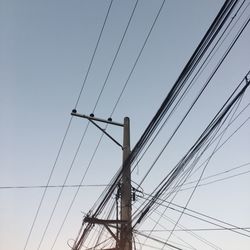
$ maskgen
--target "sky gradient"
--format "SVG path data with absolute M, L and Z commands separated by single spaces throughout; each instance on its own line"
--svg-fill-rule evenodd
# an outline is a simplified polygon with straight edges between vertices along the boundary
M 49 175 L 54 164 L 73 109 L 85 78 L 110 1 L 90 0 L 58 1 L 0 0 L 0 119 L 0 166 L 1 170 L 0 187 L 46 185 Z M 121 122 L 126 115 L 131 118 L 131 146 L 134 146 L 157 110 L 223 4 L 223 1 L 211 0 L 169 1 L 165 4 L 119 102 L 112 116 L 113 120 Z M 136 1 L 114 0 L 96 54 L 77 107 L 78 112 L 89 115 L 95 109 L 95 115 L 104 119 L 109 118 L 162 2 L 158 0 L 139 1 L 119 53 L 97 105 L 96 102 Z M 209 86 L 145 182 L 143 188 L 145 193 L 151 192 L 157 182 L 161 180 L 188 150 L 237 85 L 250 69 L 249 56 L 250 27 L 248 26 L 212 80 Z M 104 137 L 93 160 L 92 156 L 101 134 L 95 127 L 89 126 L 77 156 L 72 164 L 78 146 L 87 125 L 85 120 L 74 118 L 56 164 L 50 185 L 62 185 L 70 166 L 73 167 L 66 184 L 79 184 L 85 172 L 84 184 L 107 184 L 120 166 L 122 152 L 112 141 Z M 237 177 L 198 188 L 188 207 L 241 227 L 250 227 L 250 184 L 249 179 L 250 175 L 246 173 Z M 21 189 L 2 189 L 0 191 L 0 249 L 23 249 L 43 192 L 41 188 Z M 219 60 L 242 24 L 250 15 L 249 5 L 244 14 L 199 78 L 196 84 L 187 96 L 173 118 L 165 127 L 149 152 L 138 165 L 131 178 L 138 184 L 156 156 Z M 250 142 L 250 127 L 248 121 L 231 140 L 212 159 L 204 176 L 216 174 L 250 162 L 249 154 Z M 69 249 L 67 241 L 76 237 L 81 224 L 83 214 L 88 212 L 103 190 L 103 186 L 81 187 L 54 249 L 59 250 Z M 60 189 L 51 187 L 47 193 L 26 249 L 37 249 L 39 243 Z M 50 249 L 70 203 L 75 193 L 76 188 L 65 188 L 40 249 Z M 203 231 L 198 234 L 226 250 L 248 250 L 250 243 L 249 238 L 229 232 Z M 188 228 L 207 228 L 211 226 L 185 216 L 181 219 L 181 224 Z M 180 233 L 178 235 L 199 249 L 212 249 L 188 235 Z M 225 137 L 229 135 L 249 117 L 250 111 L 249 106 Z M 108 127 L 107 131 L 121 142 L 123 132 L 117 127 Z M 239 110 L 243 109 L 250 101 L 249 89 L 239 106 Z M 188 191 L 182 191 L 176 202 L 183 205 Z M 250 171 L 248 164 L 232 174 Z M 169 217 L 175 219 L 176 214 L 169 213 Z M 179 241 L 173 237 L 171 241 Z

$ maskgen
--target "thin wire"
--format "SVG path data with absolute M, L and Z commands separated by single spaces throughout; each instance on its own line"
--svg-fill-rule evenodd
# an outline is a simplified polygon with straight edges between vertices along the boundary
M 86 81 L 96 53 L 103 31 L 111 7 L 113 0 L 111 0 L 105 19 L 104 23 L 97 42 L 94 52 L 89 65 L 88 70 L 81 88 L 77 99 L 75 104 L 75 108 L 76 108 L 78 104 L 84 88 L 85 86 Z M 63 147 L 65 141 L 68 134 L 69 129 L 71 125 L 73 117 L 70 117 L 69 123 L 68 123 L 65 134 L 64 135 L 61 143 L 55 160 L 51 171 L 47 182 L 46 186 L 48 186 L 50 182 L 56 166 Z M 26 249 L 28 244 L 33 230 L 36 222 L 42 205 L 46 194 L 47 192 L 47 188 L 45 188 L 37 210 L 30 229 L 24 246 L 24 250 Z
M 71 185 L 51 185 L 45 186 L 47 185 L 33 186 L 35 185 L 27 186 L 0 186 L 0 189 L 33 189 L 50 188 L 62 188 L 60 187 L 69 188 L 75 188 L 80 186 L 81 187 L 106 187 L 110 185 L 106 184 L 87 184 L 81 185 L 77 184 L 73 184 Z
M 107 20 L 113 3 L 113 0 L 111 0 L 109 5 L 108 10 L 106 14 L 105 19 L 100 32 L 95 48 L 92 56 L 91 59 L 90 63 L 88 67 L 87 72 L 84 79 L 82 86 L 80 90 L 80 92 L 75 105 L 75 109 L 77 108 L 78 104 L 84 88 L 89 75 L 90 69 L 91 71 L 92 66 L 97 50 L 99 46 L 100 41 L 105 27 L 106 25 Z
M 137 231 L 135 231 L 135 233 L 141 236 L 143 236 L 150 239 L 155 241 L 156 242 L 164 244 L 164 241 L 162 241 L 151 236 L 149 236 Z M 171 244 L 167 243 L 166 245 L 169 247 L 179 250 L 183 250 L 184 249 L 175 246 Z
M 215 153 L 221 149 L 237 132 L 248 122 L 249 118 L 247 118 L 236 130 L 232 133 L 231 134 L 217 149 Z M 227 125 L 229 126 L 238 119 L 239 115 L 241 115 L 249 105 L 249 104 L 242 110 L 241 111 L 231 123 Z M 193 171 L 193 172 L 190 176 L 190 177 L 194 174 L 201 168 L 203 164 L 205 164 L 208 159 L 208 158 L 202 162 L 198 168 L 197 166 L 197 169 Z M 215 137 L 214 141 L 211 142 L 211 145 L 216 141 L 221 134 L 219 134 L 218 137 Z M 227 127 L 220 133 L 223 133 L 225 129 L 229 128 Z
M 120 94 L 115 104 L 112 112 L 111 114 L 112 116 L 117 107 L 118 103 L 119 103 L 122 96 L 132 75 L 140 58 L 145 47 L 152 32 L 159 17 L 164 6 L 166 2 L 166 0 L 163 0 L 161 5 L 152 24 L 150 29 L 144 42 L 136 59 L 130 72 L 128 77 Z
M 218 148 L 221 141 L 223 137 L 227 130 L 224 130 L 224 131 L 220 137 L 213 151 L 205 165 L 196 184 L 193 189 L 192 192 L 189 197 L 183 210 L 175 224 L 166 241 L 166 243 L 168 242 L 172 235 L 174 231 L 174 230 L 181 219 L 192 198 L 201 180 L 210 161 L 214 155 L 214 152 L 215 154 L 217 148 Z M 242 100 L 243 95 L 238 99 L 240 100 L 238 103 L 237 107 L 229 121 L 229 123 L 230 123 L 234 116 L 236 112 L 239 107 L 240 102 Z M 219 127 L 215 135 L 219 132 L 220 128 Z M 163 246 L 162 250 L 164 248 Z M 206 148 L 205 149 L 206 151 Z
M 131 162 L 131 164 L 138 155 L 149 139 L 163 117 L 176 96 L 182 87 L 185 81 L 194 69 L 195 65 L 199 62 L 201 58 L 204 54 L 208 47 L 210 45 L 223 24 L 227 18 L 232 9 L 232 1 L 229 3 L 231 4 L 225 3 L 219 12 L 200 43 L 193 54 L 180 75 L 169 93 L 155 115 L 151 121 L 141 137 L 132 151 L 129 157 L 124 164 L 125 165 Z M 97 209 L 94 215 L 98 215 L 107 201 L 110 197 L 117 185 L 121 177 L 121 168 L 112 180 L 112 185 L 103 195 L 104 197 Z
M 47 186 L 43 185 L 39 186 L 0 186 L 0 189 L 34 189 L 53 188 L 59 188 L 63 187 L 66 188 L 89 187 L 107 187 L 111 185 L 107 184 L 83 184 L 81 185 L 77 184 L 74 184 L 70 185 L 64 185 L 66 186 L 60 185 L 51 185 Z M 214 183 L 229 179 L 243 175 L 250 173 L 250 170 L 246 171 L 245 171 L 232 175 L 222 178 L 211 181 L 206 183 L 200 184 L 199 183 L 198 187 L 203 186 L 209 185 Z M 229 170 L 212 175 L 201 179 L 201 181 L 203 181 L 209 178 L 210 178 L 227 173 L 231 171 L 233 171 L 233 169 L 231 170 Z M 194 181 L 186 183 L 185 183 L 181 186 L 184 186 L 196 182 Z M 180 191 L 188 190 L 194 187 L 187 187 L 189 188 L 180 189 Z M 248 164 L 244 164 L 243 166 L 248 165 L 250 164 L 249 162 Z
M 237 230 L 248 229 L 249 231 L 250 227 L 246 227 L 238 228 L 232 227 L 230 228 L 196 228 L 180 229 L 175 229 L 175 232 L 186 232 L 203 231 L 220 231 Z M 169 232 L 173 229 L 160 229 L 158 230 L 154 230 L 154 232 Z M 142 232 L 148 232 L 152 230 L 142 229 L 144 230 L 139 230 Z
M 44 231 L 41 239 L 37 249 L 39 250 L 41 245 L 43 241 L 50 223 L 55 212 L 57 206 L 61 197 L 63 190 L 68 178 L 74 164 L 74 163 L 86 134 L 89 124 L 90 123 L 88 123 L 77 149 L 72 162 L 68 171 L 63 185 L 55 203 L 52 211 L 47 224 Z M 108 73 L 103 85 L 96 102 L 93 111 L 94 112 L 98 104 L 105 87 L 107 83 L 107 81 L 111 72 L 117 57 L 121 48 L 121 46 L 125 37 L 133 16 L 138 3 L 138 0 L 137 0 L 135 4 L 129 20 L 124 33 L 121 40 L 114 58 L 111 66 Z M 108 15 L 106 15 L 105 21 L 103 26 L 93 55 L 87 73 L 85 77 L 83 87 L 85 84 L 91 67 L 97 50 L 98 45 L 106 23 Z M 78 103 L 82 92 L 82 88 L 79 95 L 77 102 L 78 105 Z M 108 11 L 108 13 L 109 13 L 112 3 L 111 1 Z M 85 175 L 86 177 L 86 172 Z
M 115 63 L 122 46 L 124 39 L 126 35 L 131 22 L 133 17 L 138 4 L 138 1 L 140 0 L 136 0 L 136 1 L 131 14 L 129 20 L 127 24 L 121 40 L 112 62 L 107 75 L 104 82 L 101 90 L 97 99 L 97 101 L 94 107 L 93 113 L 95 111 L 98 104 L 101 96 L 104 90 L 108 80 L 111 72 Z M 118 98 L 118 103 L 120 99 L 121 98 Z M 122 95 L 123 91 L 122 91 L 120 95 Z M 115 105 L 114 110 L 116 107 Z
M 72 122 L 72 117 L 71 117 L 67 126 L 66 131 L 63 137 L 63 139 L 60 145 L 59 150 L 57 154 L 56 158 L 49 176 L 46 186 L 42 195 L 42 197 L 40 201 L 37 209 L 36 212 L 35 216 L 32 222 L 32 224 L 25 242 L 24 249 L 24 250 L 26 249 L 30 239 L 32 233 L 36 222 L 42 205 L 46 194 L 47 192 L 48 186 L 50 182 L 56 166 L 60 155 L 65 141 L 70 127 Z
M 148 34 L 146 40 L 145 40 L 141 50 L 140 51 L 140 52 L 133 67 L 125 84 L 120 94 L 112 111 L 111 115 L 113 114 L 116 109 L 117 106 L 125 89 L 132 74 L 139 59 L 142 53 L 143 49 L 144 49 L 150 35 L 157 20 L 162 9 L 165 2 L 165 0 L 164 0 L 159 10 Z M 64 224 L 66 219 L 64 218 L 63 224 L 62 225 L 63 225 Z M 66 215 L 66 217 L 67 217 L 69 210 L 68 211 Z M 60 231 L 62 228 L 62 226 L 61 226 Z M 104 84 L 106 84 L 105 82 Z M 136 3 L 137 5 L 137 2 Z M 54 244 L 53 245 L 54 247 Z
M 77 196 L 80 190 L 80 186 L 81 186 L 90 167 L 97 151 L 98 149 L 104 134 L 102 134 L 94 151 L 86 169 L 82 178 L 80 182 L 80 184 L 75 193 L 72 199 L 68 209 L 67 210 L 66 214 L 61 225 L 54 241 L 52 245 L 51 249 L 53 249 L 56 243 L 59 236 L 69 214 Z
M 192 209 L 186 208 L 185 210 L 192 213 L 197 214 L 195 215 L 191 214 L 186 212 L 184 212 L 184 214 L 202 221 L 206 222 L 210 224 L 221 228 L 227 230 L 243 235 L 243 236 L 250 237 L 250 235 L 245 234 L 234 230 L 235 229 L 245 231 L 245 232 L 250 233 L 246 228 L 238 226 L 232 224 L 221 220 L 210 216 L 200 212 L 196 211 Z M 183 211 L 176 209 L 176 207 L 182 209 L 185 207 L 176 204 L 172 202 L 169 202 L 165 200 L 159 198 L 158 200 L 159 200 L 158 204 L 161 206 L 166 207 L 166 206 L 170 209 L 174 211 L 176 211 L 180 213 Z M 141 197 L 142 199 L 149 200 L 149 199 L 145 197 Z M 218 223 L 223 223 L 221 224 L 227 225 L 227 227 L 219 224 Z M 218 222 L 216 223 L 208 220 L 212 220 Z M 167 205 L 164 205 L 164 203 L 167 203 Z M 202 218 L 203 217 L 207 218 L 206 219 Z M 151 195 L 148 196 L 151 197 Z M 198 217 L 201 216 L 203 216 L 202 217 Z M 233 229 L 229 229 L 232 228 L 234 228 Z
M 109 77 L 113 67 L 121 48 L 123 42 L 130 24 L 135 12 L 138 2 L 138 0 L 137 0 L 134 6 L 128 22 L 126 28 L 124 32 L 121 40 L 112 63 L 105 80 L 96 102 L 93 109 L 93 113 L 95 111 L 98 104 L 101 96 L 107 83 Z M 67 212 L 59 231 L 61 231 L 62 227 L 64 224 L 74 202 L 79 191 L 80 185 L 75 195 L 73 198 L 68 211 Z M 85 177 L 95 155 L 103 137 L 103 134 L 102 134 L 94 153 L 92 156 L 90 164 L 88 164 L 87 171 L 85 171 L 84 176 Z M 52 212 L 51 218 L 52 217 L 56 206 L 57 206 L 59 200 L 61 195 L 61 193 L 60 193 L 56 203 Z M 78 147 L 78 149 L 75 155 L 74 159 L 77 155 L 82 141 L 84 136 L 85 136 L 85 132 Z M 66 183 L 67 179 L 68 176 L 74 162 L 74 160 L 72 161 L 71 167 L 67 175 L 66 179 L 64 183 Z M 47 230 L 47 226 L 44 233 L 44 236 Z M 52 248 L 54 247 L 55 243 L 54 241 Z M 47 225 L 50 223 L 51 217 L 50 219 Z M 58 234 L 57 233 L 56 239 L 58 238 Z M 81 181 L 82 184 L 84 178 Z M 114 112 L 114 108 L 112 112 L 113 113 Z M 105 130 L 107 127 L 106 125 L 106 127 Z M 43 241 L 43 236 L 42 239 Z
M 159 226 L 165 230 L 167 230 L 165 226 L 164 228 L 164 226 L 154 219 L 150 217 L 148 217 L 149 219 Z M 185 241 L 181 238 L 175 235 L 176 239 L 177 238 L 184 243 L 190 246 L 192 248 L 190 249 L 195 249 L 194 247 Z M 144 242 L 141 244 L 145 244 L 148 239 L 147 237 Z M 154 210 L 155 213 L 160 214 L 157 210 Z M 152 229 L 148 231 L 150 231 L 150 234 L 147 236 L 150 236 L 152 231 Z M 145 230 L 135 230 L 138 231 L 142 232 Z M 174 222 L 172 222 L 169 220 L 172 224 Z M 155 233 L 155 230 L 154 231 Z

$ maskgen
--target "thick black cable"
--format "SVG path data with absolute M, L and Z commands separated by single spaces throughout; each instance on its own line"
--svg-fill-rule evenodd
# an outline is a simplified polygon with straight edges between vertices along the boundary
M 173 93 L 183 78 L 187 73 L 188 69 L 190 68 L 193 63 L 194 58 L 196 58 L 198 53 L 204 45 L 205 41 L 211 36 L 211 32 L 214 28 L 214 26 L 218 26 L 218 22 L 224 17 L 225 19 L 225 10 L 232 11 L 227 4 L 230 1 L 226 1 L 226 2 L 221 9 L 219 13 L 205 35 L 201 42 L 198 46 L 193 55 L 182 72 L 180 76 L 167 96 L 159 109 L 156 114 L 151 121 L 140 139 L 132 151 L 129 158 L 128 157 L 127 162 L 124 163 L 125 165 L 129 163 L 134 162 L 133 161 L 139 153 L 147 141 L 148 140 L 164 114 L 164 108 L 166 113 L 166 107 L 168 107 L 168 105 L 172 103 L 170 97 L 174 95 Z M 116 186 L 119 181 L 121 174 L 121 170 L 113 180 L 113 182 L 112 186 L 106 194 L 102 202 L 98 208 L 97 209 L 96 211 L 97 215 L 105 203 L 109 198 L 113 192 Z M 210 44 L 214 38 L 214 35 L 211 41 L 210 39 Z M 207 46 L 205 49 L 209 48 Z M 205 50 L 202 52 L 205 53 Z M 231 6 L 232 2 L 230 5 Z
M 162 149 L 160 153 L 157 157 L 154 162 L 150 168 L 147 172 L 144 178 L 141 182 L 140 185 L 142 184 L 142 183 L 150 172 L 155 164 L 170 142 L 178 130 L 189 114 L 200 97 L 212 79 L 222 64 L 229 53 L 240 36 L 248 24 L 250 20 L 250 19 L 248 19 L 236 36 L 231 44 L 217 65 L 208 79 L 202 88 L 200 92 L 195 99 L 183 118 L 174 131 L 170 137 L 168 141 Z
M 159 222 L 162 217 L 163 217 L 165 213 L 168 208 L 167 206 L 164 211 L 160 214 L 160 216 L 155 224 L 155 225 L 152 229 L 149 235 L 151 235 L 156 226 Z M 220 249 L 219 247 L 215 246 L 211 243 L 209 241 L 209 245 L 213 247 L 215 249 Z M 175 228 L 174 228 L 171 234 L 169 235 L 167 240 L 164 241 L 167 242 L 172 234 Z M 178 191 L 177 191 L 171 201 L 172 202 L 175 197 L 178 193 Z M 189 174 L 188 174 L 184 181 L 188 178 Z M 177 226 L 178 223 L 175 223 L 174 226 Z M 205 148 L 206 149 L 202 151 L 204 151 L 207 149 Z M 191 173 L 191 172 L 192 171 L 188 172 Z
M 127 79 L 123 88 L 120 94 L 112 111 L 111 115 L 113 114 L 118 104 L 125 89 L 132 74 L 138 62 L 143 50 L 144 50 L 145 47 L 150 35 L 151 35 L 153 29 L 162 9 L 165 2 L 165 0 L 162 3 L 160 8 L 155 18 L 153 23 L 147 36 L 145 41 L 144 42 L 142 47 L 133 66 L 128 78 Z
M 173 174 L 177 171 L 179 171 L 178 168 L 179 168 L 178 165 L 181 165 L 179 166 L 186 164 L 185 161 L 185 157 L 190 153 L 186 153 L 188 154 L 183 158 L 181 162 L 183 161 L 184 162 L 180 164 L 180 163 L 169 173 L 165 179 L 168 180 L 169 184 L 168 185 L 170 185 L 170 184 L 173 180 L 174 177 L 175 179 L 175 175 L 177 174 Z M 232 97 L 239 87 L 243 82 L 242 80 L 241 82 L 233 93 L 228 100 Z M 163 185 L 164 181 L 163 181 L 157 186 L 160 187 L 160 185 Z M 223 106 L 219 112 L 217 113 L 219 114 L 221 110 L 226 106 L 224 104 Z M 190 150 L 191 152 L 193 147 L 194 148 L 194 145 Z M 163 192 L 159 190 L 158 192 L 160 193 Z M 213 122 L 212 120 L 211 125 Z M 193 152 L 191 155 L 194 154 Z M 203 135 L 205 133 L 204 131 Z M 202 138 L 202 136 L 199 137 Z M 155 191 L 157 189 L 156 187 Z M 205 130 L 206 131 L 208 128 Z M 199 138 L 198 141 L 200 140 Z M 163 187 L 162 188 L 164 191 Z M 171 177 L 172 175 L 173 177 Z
M 212 132 L 220 123 L 224 117 L 231 108 L 236 101 L 243 95 L 246 89 L 249 85 L 249 83 L 248 82 L 241 90 L 229 103 L 229 101 L 232 97 L 232 95 L 236 92 L 234 91 L 233 93 L 226 102 L 221 109 L 202 134 L 196 142 L 191 148 L 188 152 L 183 158 L 177 165 L 172 172 L 165 178 L 161 182 L 155 190 L 159 189 L 157 190 L 159 191 L 154 191 L 155 193 L 154 197 L 152 199 L 141 211 L 141 215 L 135 224 L 135 225 L 139 223 L 140 223 L 141 219 L 149 212 L 149 210 L 156 201 L 160 196 L 173 181 L 181 170 L 185 165 L 185 164 L 191 160 L 188 159 L 194 155 L 194 154 L 202 145 L 207 139 Z
M 110 196 L 111 194 L 111 192 L 109 192 L 106 196 L 103 201 L 100 205 L 96 212 L 96 216 L 98 214 L 101 209 Z M 116 184 L 117 184 L 117 183 L 119 179 L 119 173 L 116 177 L 114 186 L 108 191 L 110 191 L 111 189 L 112 193 L 114 189 Z M 227 5 L 227 9 L 230 9 L 227 4 L 225 5 Z M 106 201 L 105 200 L 106 198 Z
M 159 129 L 139 159 L 133 169 L 134 170 L 149 149 L 152 145 L 156 138 L 158 136 L 162 129 L 166 124 L 169 119 L 180 104 L 184 98 L 193 86 L 197 79 L 207 66 L 208 64 L 214 56 L 215 54 L 224 42 L 225 40 L 231 32 L 234 27 L 242 16 L 247 8 L 249 7 L 250 3 L 245 7 L 243 11 L 237 19 L 235 23 L 231 29 L 229 31 L 218 47 L 219 48 L 215 49 L 219 42 L 223 37 L 225 33 L 237 15 L 240 10 L 243 6 L 245 2 L 245 0 L 244 0 L 241 5 L 236 12 L 219 38 L 215 44 L 212 49 L 206 57 L 206 58 L 199 68 L 198 70 L 192 78 L 190 82 L 173 108 L 170 113 L 167 117 L 164 122 Z M 215 52 L 212 54 L 213 50 Z

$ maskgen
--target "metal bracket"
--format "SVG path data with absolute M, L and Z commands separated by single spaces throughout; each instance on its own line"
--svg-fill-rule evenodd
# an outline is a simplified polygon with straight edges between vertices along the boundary
M 96 118 L 92 115 L 88 116 L 80 114 L 78 114 L 76 110 L 73 110 L 71 113 L 72 116 L 75 116 L 87 119 L 94 125 L 99 129 L 114 142 L 123 150 L 123 146 L 109 134 L 101 127 L 95 122 L 94 121 L 102 122 L 105 123 L 118 126 L 124 127 L 124 124 L 119 123 L 111 121 L 112 120 L 106 120 L 98 118 Z

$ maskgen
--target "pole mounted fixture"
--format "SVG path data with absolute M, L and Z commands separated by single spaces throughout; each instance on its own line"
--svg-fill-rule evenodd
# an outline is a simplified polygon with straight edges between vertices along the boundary
M 115 143 L 122 148 L 123 152 L 122 176 L 120 186 L 121 197 L 120 204 L 120 219 L 115 221 L 107 220 L 100 220 L 93 218 L 88 218 L 89 222 L 96 224 L 103 224 L 116 241 L 116 249 L 123 250 L 132 250 L 132 222 L 131 218 L 132 214 L 131 191 L 132 191 L 131 184 L 131 168 L 130 164 L 126 161 L 131 153 L 130 148 L 130 121 L 128 117 L 124 117 L 124 123 L 113 122 L 111 117 L 107 119 L 107 120 L 95 117 L 93 113 L 88 116 L 81 114 L 77 113 L 77 109 L 73 109 L 70 115 L 74 116 L 87 119 L 88 120 L 99 129 Z M 123 146 L 109 134 L 95 122 L 99 122 L 119 126 L 123 128 Z M 114 234 L 109 227 L 114 222 L 118 225 L 117 228 L 117 235 Z
M 115 122 L 112 121 L 112 118 L 108 118 L 107 120 L 99 118 L 96 118 L 92 112 L 89 116 L 88 116 L 81 114 L 77 113 L 77 110 L 75 109 L 73 109 L 71 113 L 72 117 L 73 116 L 84 118 L 88 120 L 95 126 L 100 130 L 107 136 L 115 143 L 120 147 L 123 149 L 123 146 L 108 133 L 107 133 L 105 129 L 101 128 L 95 121 L 104 123 L 118 126 L 123 127 L 124 127 L 124 124 Z

